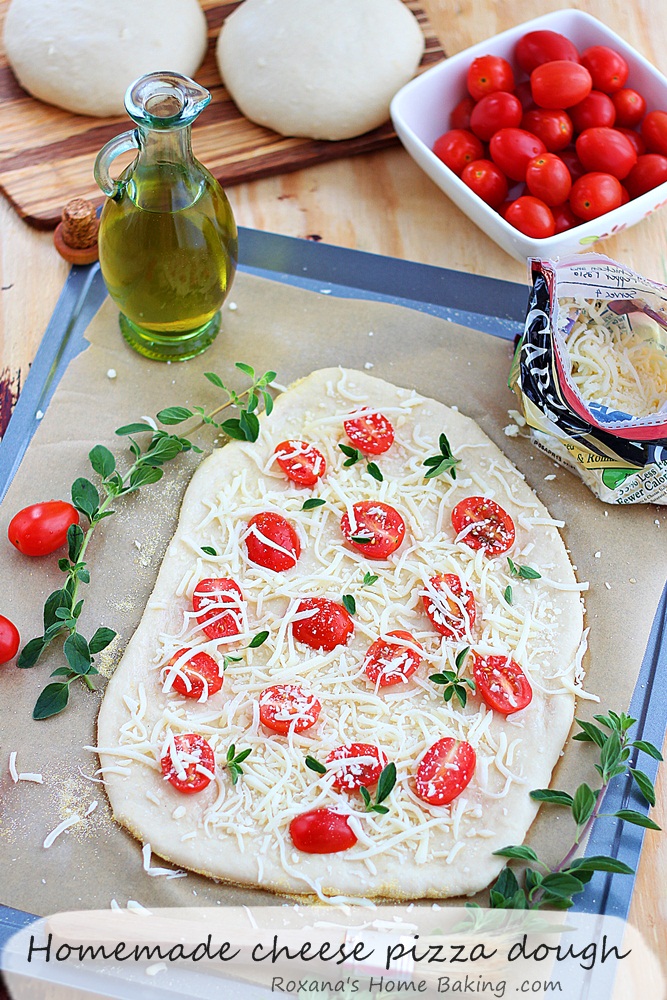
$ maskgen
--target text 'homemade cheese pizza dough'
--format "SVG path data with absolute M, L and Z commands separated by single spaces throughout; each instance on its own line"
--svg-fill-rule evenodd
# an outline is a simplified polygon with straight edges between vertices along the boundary
M 417 20 L 401 0 L 260 0 L 246 0 L 224 21 L 217 45 L 217 57 L 221 76 L 235 103 L 248 119 L 287 136 L 307 136 L 315 139 L 336 140 L 357 136 L 378 126 L 388 119 L 390 99 L 414 75 L 426 44 Z
M 570 727 L 580 672 L 583 621 L 580 590 L 555 523 L 516 469 L 472 420 L 440 403 L 356 371 L 329 369 L 316 372 L 279 397 L 256 443 L 231 442 L 203 462 L 185 494 L 180 519 L 141 622 L 107 688 L 98 723 L 99 754 L 115 818 L 156 853 L 178 865 L 233 882 L 283 892 L 329 896 L 415 898 L 473 894 L 486 886 L 503 866 L 493 850 L 522 842 L 537 809 L 529 790 L 547 786 Z M 431 675 L 455 668 L 456 656 L 469 646 L 481 656 L 511 656 L 522 668 L 534 692 L 529 706 L 508 715 L 490 709 L 476 692 L 462 708 L 455 698 L 447 702 Z M 307 755 L 323 763 L 336 748 L 356 742 L 377 746 L 398 771 L 386 814 L 365 811 L 360 792 L 335 788 L 335 766 L 320 775 L 306 765 Z M 446 736 L 469 743 L 477 759 L 472 780 L 449 805 L 431 805 L 416 793 L 415 770 L 429 748 Z M 461 499 L 481 495 L 500 505 L 513 519 L 517 536 L 509 552 L 494 556 L 456 539 L 450 514 Z M 340 525 L 355 503 L 370 500 L 392 506 L 403 517 L 406 535 L 387 559 L 370 559 L 344 539 Z M 347 644 L 316 651 L 292 636 L 302 598 L 325 597 L 340 604 L 345 594 L 355 598 L 354 631 Z M 302 550 L 294 567 L 277 573 L 247 560 L 248 521 L 268 511 L 288 518 Z M 240 634 L 210 640 L 193 610 L 193 593 L 200 580 L 233 578 L 244 596 Z M 425 612 L 423 596 L 435 574 L 456 574 L 475 597 L 476 615 L 458 639 L 440 635 Z M 299 685 L 321 703 L 321 713 L 311 729 L 279 735 L 261 724 L 258 707 L 263 690 L 275 684 Z M 418 670 L 403 682 L 384 687 L 371 682 L 362 665 L 370 644 L 396 630 L 408 631 L 424 650 Z M 184 795 L 163 778 L 160 761 L 179 733 L 203 736 L 215 753 L 204 770 L 216 776 L 202 792 Z M 366 459 L 349 465 L 338 444 L 351 445 L 343 424 L 352 410 L 380 411 L 394 426 L 395 443 L 375 460 L 383 475 L 382 483 L 368 471 Z M 357 842 L 340 853 L 312 854 L 297 850 L 289 834 L 292 819 L 318 807 L 346 815 Z M 210 654 L 222 673 L 223 657 L 229 655 L 221 688 L 201 703 L 173 690 L 173 656 L 188 647 Z M 308 441 L 325 457 L 326 473 L 310 488 L 289 482 L 274 459 L 274 448 L 286 439 Z M 444 431 L 459 463 L 455 480 L 447 473 L 425 481 L 423 460 L 436 453 Z M 250 751 L 236 785 L 226 764 L 229 746 Z M 541 573 L 539 580 L 513 576 L 506 556 Z M 270 633 L 262 646 L 247 648 L 262 630 Z M 326 501 L 304 511 L 308 498 Z

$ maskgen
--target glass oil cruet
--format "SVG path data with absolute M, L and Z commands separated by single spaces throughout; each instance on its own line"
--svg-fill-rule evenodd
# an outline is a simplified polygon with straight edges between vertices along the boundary
M 191 147 L 191 125 L 210 101 L 210 92 L 187 77 L 175 72 L 154 72 L 141 77 L 128 88 L 124 105 L 137 127 L 114 138 L 102 148 L 95 163 L 95 179 L 107 198 L 102 212 L 99 236 L 100 266 L 109 294 L 121 311 L 120 326 L 124 338 L 140 355 L 159 360 L 184 360 L 205 351 L 220 330 L 220 309 L 233 281 L 237 259 L 237 230 L 229 202 L 218 182 L 194 156 Z M 114 181 L 109 171 L 115 156 L 137 149 L 135 160 Z

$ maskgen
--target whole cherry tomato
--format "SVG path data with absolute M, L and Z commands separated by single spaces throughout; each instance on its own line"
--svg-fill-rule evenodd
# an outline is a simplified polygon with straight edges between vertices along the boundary
M 506 176 L 518 181 L 524 181 L 528 162 L 539 154 L 546 152 L 543 142 L 534 135 L 519 128 L 506 128 L 500 130 L 492 137 L 489 148 L 492 159 Z
M 471 132 L 459 129 L 449 130 L 434 142 L 433 151 L 438 158 L 455 173 L 459 176 L 467 164 L 483 157 L 484 153 L 483 146 L 480 140 Z
M 627 189 L 624 185 L 621 185 L 621 206 L 626 204 L 630 201 L 630 197 L 629 193 Z
M 512 91 L 514 87 L 514 75 L 511 65 L 504 58 L 490 55 L 475 58 L 467 72 L 467 85 L 469 93 L 477 101 L 489 94 L 498 91 Z
M 215 757 L 213 749 L 207 741 L 198 734 L 189 733 L 174 735 L 174 748 L 169 749 L 161 759 L 161 767 L 164 778 L 171 783 L 176 790 L 185 794 L 198 793 L 208 786 L 213 779 L 215 772 Z M 176 754 L 172 753 L 175 747 Z
M 516 85 L 514 92 L 521 104 L 524 111 L 526 111 L 534 108 L 534 104 L 529 81 L 522 81 Z
M 422 646 L 409 632 L 402 630 L 394 630 L 387 633 L 387 638 L 379 638 L 372 643 L 367 652 L 363 662 L 364 671 L 371 682 L 381 687 L 391 686 L 405 682 L 415 673 L 422 659 L 421 654 Z M 395 643 L 387 641 L 390 637 L 401 641 Z
M 560 159 L 564 162 L 568 169 L 573 182 L 583 175 L 586 172 L 577 155 L 575 148 L 569 147 L 559 153 Z
M 0 615 L 0 664 L 4 664 L 14 658 L 18 651 L 20 644 L 20 636 L 17 628 L 7 617 Z
M 570 195 L 570 206 L 575 215 L 586 221 L 596 218 L 620 206 L 622 199 L 622 188 L 619 180 L 611 174 L 603 172 L 591 172 L 584 175 L 574 182 Z
M 553 216 L 549 207 L 542 201 L 532 195 L 518 197 L 506 211 L 504 216 L 507 222 L 526 235 L 536 239 L 545 238 L 555 234 L 555 225 Z
M 393 506 L 380 501 L 369 500 L 356 502 L 352 508 L 356 525 L 352 527 L 347 511 L 341 519 L 341 529 L 350 547 L 356 552 L 370 559 L 385 559 L 399 548 L 405 537 L 405 523 L 401 515 Z
M 626 136 L 633 146 L 638 157 L 646 153 L 646 145 L 641 135 L 636 131 L 630 128 L 622 127 L 617 126 L 617 130 Z
M 316 650 L 332 651 L 336 646 L 347 644 L 354 630 L 354 623 L 349 613 L 344 607 L 329 599 L 322 597 L 311 597 L 302 599 L 298 606 L 297 616 L 292 623 L 293 638 Z
M 529 75 L 539 66 L 545 63 L 555 61 L 564 61 L 579 62 L 579 55 L 577 49 L 571 41 L 561 34 L 550 30 L 537 30 L 523 35 L 516 44 L 514 54 L 518 64 L 523 72 Z
M 475 102 L 473 98 L 467 95 L 455 106 L 450 115 L 450 130 L 469 130 L 472 110 L 475 106 Z
M 640 123 L 646 111 L 646 102 L 642 95 L 633 89 L 625 88 L 613 93 L 611 99 L 614 105 L 616 113 L 616 123 L 617 127 L 633 128 Z
M 552 153 L 543 153 L 531 160 L 528 165 L 526 173 L 526 183 L 531 194 L 549 206 L 560 205 L 568 198 L 572 184 L 571 176 L 566 166 L 560 158 Z
M 611 98 L 607 95 L 600 91 L 592 90 L 590 94 L 580 103 L 570 108 L 569 112 L 575 131 L 580 132 L 593 127 L 610 127 L 614 125 L 616 118 L 616 110 Z
M 569 116 L 565 111 L 542 109 L 528 110 L 523 116 L 520 125 L 521 129 L 529 132 L 539 138 L 549 152 L 558 152 L 568 146 L 573 136 L 573 125 Z
M 590 73 L 595 89 L 611 94 L 623 88 L 628 77 L 629 69 L 627 62 L 619 53 L 609 47 L 598 45 L 586 49 L 581 55 L 581 63 Z
M 561 205 L 553 207 L 551 209 L 554 220 L 556 234 L 566 231 L 580 224 L 582 220 L 576 217 L 572 211 L 569 202 Z
M 462 181 L 479 197 L 493 208 L 498 208 L 508 195 L 508 184 L 505 176 L 498 166 L 489 160 L 480 159 L 468 164 L 461 175 Z
M 488 706 L 498 713 L 509 715 L 522 710 L 531 702 L 533 692 L 530 684 L 519 664 L 508 656 L 491 655 L 485 657 L 474 652 L 472 669 L 477 691 Z
M 476 767 L 476 755 L 473 747 L 467 741 L 458 741 L 450 737 L 446 737 L 439 740 L 426 751 L 419 763 L 416 778 L 416 792 L 421 799 L 433 805 L 446 805 L 455 799 L 471 781 Z
M 663 111 L 651 111 L 646 116 L 642 124 L 641 132 L 647 148 L 649 152 L 667 156 L 667 112 Z
M 626 177 L 637 161 L 637 155 L 631 142 L 627 137 L 615 129 L 603 127 L 588 128 L 576 139 L 576 149 L 578 157 L 588 172 L 597 171 L 612 174 L 620 180 Z
M 533 71 L 530 79 L 533 98 L 538 107 L 562 110 L 578 104 L 586 98 L 593 87 L 591 75 L 585 67 L 576 63 L 564 60 L 543 63 Z
M 248 559 L 258 565 L 276 572 L 289 570 L 295 566 L 300 555 L 301 549 L 299 538 L 293 527 L 283 516 L 273 512 L 262 512 L 252 517 L 248 523 L 248 529 L 245 535 L 245 542 Z
M 304 853 L 323 854 L 335 853 L 347 850 L 356 844 L 357 838 L 347 821 L 349 817 L 330 808 L 318 808 L 297 816 L 290 822 L 290 836 L 295 847 Z
M 658 154 L 649 153 L 638 157 L 636 164 L 625 179 L 625 185 L 631 198 L 636 198 L 650 190 L 667 181 L 667 158 Z
M 473 133 L 481 140 L 488 141 L 499 129 L 507 127 L 518 127 L 521 121 L 523 111 L 520 100 L 512 94 L 503 91 L 499 91 L 484 97 L 476 104 L 471 114 L 470 127 Z
M 340 746 L 329 753 L 326 759 L 327 764 L 341 760 L 349 761 L 348 765 L 335 769 L 335 775 L 332 785 L 334 789 L 352 791 L 375 784 L 379 779 L 383 769 L 387 764 L 387 757 L 380 748 L 372 744 L 360 743 L 353 743 Z
M 289 439 L 277 445 L 274 452 L 277 463 L 288 479 L 299 485 L 306 486 L 314 486 L 326 471 L 326 462 L 320 451 L 311 444 L 300 440 Z
M 67 533 L 70 526 L 79 523 L 79 514 L 72 504 L 58 499 L 30 505 L 19 511 L 10 522 L 8 530 L 9 541 L 23 554 L 32 557 L 46 555 L 55 551 L 67 543 Z

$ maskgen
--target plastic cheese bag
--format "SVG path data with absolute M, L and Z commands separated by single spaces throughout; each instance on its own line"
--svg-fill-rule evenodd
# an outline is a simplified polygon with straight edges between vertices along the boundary
M 611 504 L 667 503 L 667 287 L 646 279 L 602 255 L 590 254 L 556 262 L 531 260 L 532 288 L 523 336 L 518 345 L 509 381 L 517 395 L 534 444 L 559 462 L 575 471 L 600 499 Z

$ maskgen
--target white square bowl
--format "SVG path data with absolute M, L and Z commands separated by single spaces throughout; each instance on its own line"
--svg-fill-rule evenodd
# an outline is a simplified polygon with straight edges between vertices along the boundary
M 453 55 L 408 83 L 395 96 L 391 104 L 391 115 L 395 130 L 407 151 L 427 174 L 477 226 L 513 257 L 524 262 L 528 257 L 554 257 L 587 249 L 593 244 L 635 224 L 667 202 L 667 181 L 615 210 L 552 237 L 537 239 L 525 235 L 505 221 L 502 216 L 483 201 L 433 153 L 432 147 L 436 139 L 450 128 L 450 112 L 467 93 L 466 82 L 467 71 L 474 58 L 488 54 L 502 56 L 515 65 L 513 55 L 515 44 L 528 31 L 549 29 L 565 35 L 580 50 L 598 44 L 609 46 L 623 55 L 630 69 L 627 85 L 639 91 L 646 100 L 648 110 L 667 110 L 667 78 L 609 28 L 588 13 L 573 9 L 553 12 L 526 22 Z

